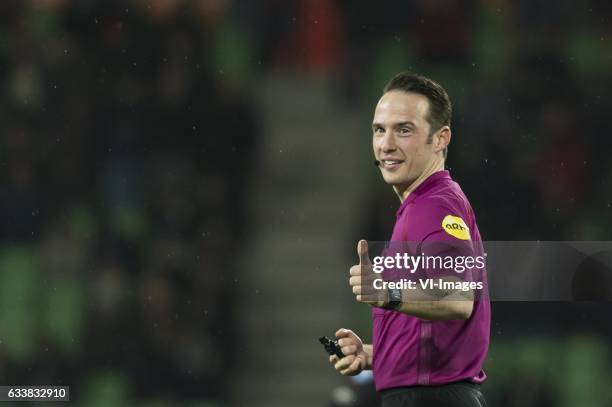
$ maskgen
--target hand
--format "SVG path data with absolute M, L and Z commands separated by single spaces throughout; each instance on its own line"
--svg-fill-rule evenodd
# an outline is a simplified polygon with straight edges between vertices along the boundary
M 346 376 L 353 376 L 358 374 L 363 370 L 367 368 L 368 362 L 368 355 L 364 350 L 362 340 L 352 331 L 347 329 L 341 328 L 335 334 L 342 351 L 345 355 L 341 360 L 335 355 L 331 355 L 329 359 L 330 362 L 339 373 Z
M 373 283 L 375 279 L 382 279 L 382 275 L 374 273 L 372 264 L 369 258 L 368 247 L 367 241 L 361 240 L 357 244 L 357 249 L 359 260 L 359 264 L 355 265 L 350 268 L 350 275 L 349 284 L 352 288 L 352 292 L 356 295 L 356 301 L 379 307 L 383 306 L 388 300 L 388 294 L 386 289 L 375 289 Z

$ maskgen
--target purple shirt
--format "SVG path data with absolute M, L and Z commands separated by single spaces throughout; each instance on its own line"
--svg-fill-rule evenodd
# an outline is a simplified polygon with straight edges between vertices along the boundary
M 480 300 L 475 300 L 472 314 L 468 320 L 429 321 L 394 311 L 373 307 L 373 372 L 377 390 L 418 385 L 439 385 L 464 380 L 481 383 L 487 378 L 482 368 L 488 350 L 490 327 L 490 303 L 486 297 Z M 484 251 L 472 208 L 458 184 L 451 179 L 448 171 L 441 171 L 431 175 L 409 195 L 397 211 L 397 218 L 391 238 L 391 242 L 422 242 L 422 251 L 427 255 L 436 255 L 433 243 L 441 242 L 463 252 L 467 246 L 474 256 L 484 255 Z M 462 281 L 486 281 L 486 273 L 482 270 L 471 275 L 467 272 Z

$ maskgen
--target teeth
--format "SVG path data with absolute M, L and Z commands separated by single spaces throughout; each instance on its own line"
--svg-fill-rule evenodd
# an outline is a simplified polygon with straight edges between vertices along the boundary
M 402 161 L 394 160 L 384 160 L 383 163 L 388 164 L 398 164 Z

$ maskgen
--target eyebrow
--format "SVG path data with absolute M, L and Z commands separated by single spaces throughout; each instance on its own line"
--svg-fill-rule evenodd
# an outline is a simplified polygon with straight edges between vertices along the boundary
M 403 122 L 395 123 L 394 126 L 395 127 L 409 126 L 415 128 L 416 126 L 414 122 L 410 121 L 405 121 Z M 372 128 L 374 129 L 379 127 L 384 128 L 384 127 L 385 126 L 380 123 L 375 122 L 372 124 Z

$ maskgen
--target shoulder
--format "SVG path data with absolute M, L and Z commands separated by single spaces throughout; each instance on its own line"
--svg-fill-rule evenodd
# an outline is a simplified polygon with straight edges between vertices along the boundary
M 458 187 L 441 188 L 425 196 L 418 197 L 406 208 L 408 213 L 404 221 L 406 229 L 409 233 L 409 239 L 415 241 L 421 241 L 433 235 L 461 240 L 470 240 L 470 225 L 472 221 L 471 210 L 466 198 Z
M 417 197 L 413 203 L 415 207 L 415 210 L 420 212 L 429 210 L 434 213 L 437 210 L 445 210 L 454 212 L 463 215 L 468 215 L 471 210 L 468 200 L 459 186 L 453 182 L 453 183 L 444 188 L 440 188 L 425 196 Z

